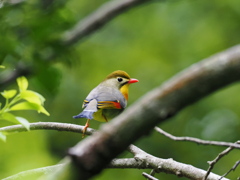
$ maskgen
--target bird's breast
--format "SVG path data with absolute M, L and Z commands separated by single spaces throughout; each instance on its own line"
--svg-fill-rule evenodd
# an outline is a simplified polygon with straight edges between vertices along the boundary
M 99 109 L 98 111 L 93 114 L 93 119 L 101 122 L 106 122 L 112 119 L 120 114 L 123 110 L 124 109 Z

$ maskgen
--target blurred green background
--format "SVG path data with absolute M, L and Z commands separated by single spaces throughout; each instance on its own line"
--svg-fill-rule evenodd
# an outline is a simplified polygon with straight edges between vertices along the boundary
M 199 61 L 240 42 L 240 0 L 195 0 L 182 0 L 154 1 L 137 7 L 126 12 L 114 19 L 103 28 L 71 47 L 60 46 L 57 42 L 63 33 L 74 26 L 74 24 L 88 15 L 107 1 L 101 0 L 82 1 L 76 0 L 65 1 L 61 0 L 41 1 L 27 0 L 20 3 L 12 4 L 6 3 L 0 10 L 0 63 L 7 67 L 1 71 L 0 81 L 8 78 L 10 74 L 16 71 L 15 67 L 26 67 L 31 72 L 28 78 L 31 89 L 42 94 L 47 100 L 45 106 L 50 113 L 50 117 L 30 111 L 18 112 L 22 116 L 33 122 L 45 121 L 50 122 L 63 122 L 84 125 L 85 119 L 75 119 L 71 117 L 81 112 L 82 102 L 90 90 L 105 78 L 110 72 L 120 69 L 127 71 L 131 77 L 139 79 L 139 83 L 132 85 L 130 91 L 129 105 L 146 93 L 170 78 L 180 71 Z M 191 136 L 210 140 L 229 141 L 234 142 L 240 138 L 240 107 L 239 84 L 234 84 L 215 93 L 183 110 L 177 116 L 159 126 L 172 134 L 180 136 Z M 44 130 L 13 134 L 7 137 L 7 143 L 0 142 L 0 179 L 25 170 L 48 166 L 58 163 L 65 155 L 68 149 L 76 144 L 81 138 L 80 134 Z M 207 161 L 212 160 L 225 148 L 198 145 L 185 142 L 175 142 L 154 132 L 134 143 L 147 152 L 162 158 L 169 158 L 204 169 L 208 168 Z M 108 169 L 93 179 L 101 180 L 106 179 L 143 179 L 141 172 L 150 172 L 150 170 L 116 169 Z M 239 150 L 233 150 L 230 154 L 222 159 L 212 171 L 221 175 L 228 171 L 240 157 Z M 161 173 L 156 175 L 157 178 L 170 180 L 179 179 L 175 176 Z M 239 167 L 236 171 L 227 177 L 234 180 L 240 176 Z M 1 90 L 15 88 L 16 83 L 1 86 Z M 97 129 L 102 123 L 91 121 L 91 127 Z M 53 59 L 46 58 L 53 52 L 57 54 Z M 1 121 L 0 126 L 6 126 L 11 124 Z M 132 157 L 127 153 L 123 153 L 123 157 Z

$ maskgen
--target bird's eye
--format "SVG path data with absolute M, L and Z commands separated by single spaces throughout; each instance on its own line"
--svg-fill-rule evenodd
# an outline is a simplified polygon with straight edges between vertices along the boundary
M 121 78 L 116 79 L 119 81 L 117 82 L 122 82 L 124 80 Z

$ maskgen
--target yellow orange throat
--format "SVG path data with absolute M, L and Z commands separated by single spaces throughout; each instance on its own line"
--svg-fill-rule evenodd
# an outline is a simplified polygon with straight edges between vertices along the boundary
M 127 84 L 123 85 L 120 89 L 121 94 L 122 93 L 126 100 L 128 100 L 128 96 L 129 86 L 131 84 Z

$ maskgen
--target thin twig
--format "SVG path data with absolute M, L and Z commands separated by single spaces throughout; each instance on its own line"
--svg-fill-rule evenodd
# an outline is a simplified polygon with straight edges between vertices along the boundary
M 223 175 L 222 176 L 219 180 L 220 180 L 224 177 L 228 175 L 231 171 L 233 171 L 237 168 L 240 163 L 240 159 L 239 161 L 237 161 L 231 169 Z
M 154 176 L 156 173 L 156 172 L 153 168 L 150 173 L 150 175 Z
M 204 140 L 192 137 L 178 137 L 166 132 L 167 131 L 165 131 L 158 127 L 153 128 L 158 132 L 171 139 L 175 141 L 186 141 L 193 142 L 198 144 L 209 145 L 222 146 L 227 147 L 231 147 L 235 148 L 240 149 L 240 144 L 236 143 L 225 142 L 219 141 L 212 141 Z
M 141 174 L 149 180 L 158 180 L 158 179 L 149 174 L 148 174 L 144 172 Z
M 78 133 L 82 133 L 84 126 L 74 124 L 66 123 L 47 122 L 38 122 L 36 123 L 30 123 L 30 130 L 50 130 L 65 131 Z M 13 126 L 9 126 L 0 128 L 0 132 L 2 132 L 5 134 L 9 134 L 19 132 L 27 132 L 27 130 L 24 126 L 20 125 L 11 125 Z M 95 131 L 94 129 L 90 128 L 88 128 L 86 132 L 86 135 L 90 135 L 94 133 Z
M 210 161 L 208 161 L 209 167 L 205 176 L 203 179 L 203 180 L 207 180 L 208 177 L 210 173 L 214 167 L 215 164 L 223 157 L 227 155 L 230 151 L 234 149 L 234 147 L 229 147 L 220 153 L 218 155 L 214 160 Z M 238 140 L 236 143 L 240 143 Z

